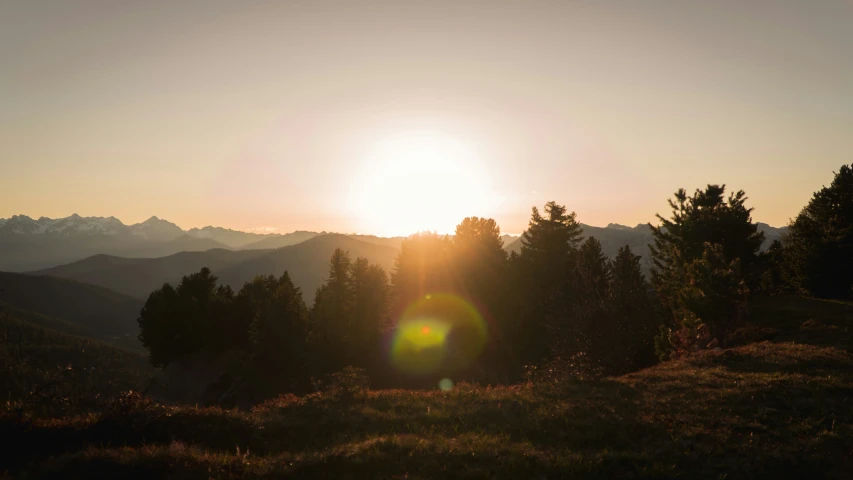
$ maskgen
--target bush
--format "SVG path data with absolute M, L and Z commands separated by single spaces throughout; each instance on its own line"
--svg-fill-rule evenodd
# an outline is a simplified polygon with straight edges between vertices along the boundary
M 364 369 L 350 366 L 346 366 L 342 371 L 330 374 L 325 384 L 325 391 L 339 399 L 344 400 L 353 400 L 359 398 L 364 398 L 369 389 L 369 377 Z

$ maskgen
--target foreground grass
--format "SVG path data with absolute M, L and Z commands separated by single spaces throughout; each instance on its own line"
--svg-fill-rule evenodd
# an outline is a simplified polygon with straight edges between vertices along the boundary
M 150 366 L 145 356 L 107 343 L 46 328 L 32 322 L 0 313 L 0 387 L 7 410 L 24 408 L 31 414 L 58 416 L 72 412 L 78 412 L 100 409 L 104 398 L 115 395 L 127 390 L 144 388 L 154 371 Z
M 101 414 L 61 419 L 41 419 L 8 414 L 0 419 L 0 437 L 16 440 L 0 452 L 0 463 L 12 474 L 30 478 L 243 478 L 266 477 L 323 478 L 720 478 L 851 478 L 853 474 L 853 368 L 846 323 L 853 320 L 853 306 L 804 300 L 759 299 L 753 307 L 754 324 L 739 334 L 745 344 L 728 350 L 708 352 L 617 378 L 560 385 L 525 385 L 492 388 L 461 385 L 446 393 L 393 390 L 372 391 L 351 399 L 332 394 L 281 397 L 249 412 L 203 408 L 162 406 L 135 399 L 117 402 Z

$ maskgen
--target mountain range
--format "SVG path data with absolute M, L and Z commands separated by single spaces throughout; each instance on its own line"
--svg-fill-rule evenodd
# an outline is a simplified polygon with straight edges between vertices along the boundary
M 327 233 L 321 232 L 297 231 L 285 234 L 270 233 L 266 234 L 246 232 L 211 226 L 184 230 L 172 222 L 154 216 L 141 223 L 126 225 L 114 217 L 83 217 L 76 214 L 57 220 L 45 217 L 34 219 L 24 215 L 16 215 L 8 219 L 0 219 L 0 271 L 20 272 L 40 270 L 73 262 L 97 255 L 103 255 L 130 259 L 167 257 L 183 252 L 204 252 L 210 250 L 271 250 L 295 245 Z M 605 255 L 612 256 L 623 245 L 630 245 L 634 251 L 645 256 L 651 239 L 651 233 L 647 223 L 631 227 L 611 223 L 607 227 L 583 226 L 585 236 L 594 236 L 601 241 Z M 351 234 L 350 239 L 397 249 L 405 237 L 384 237 Z M 757 223 L 759 230 L 765 232 L 765 248 L 771 241 L 779 238 L 787 227 L 775 228 L 763 223 Z M 502 238 L 507 251 L 520 251 L 520 237 L 505 235 Z
M 228 285 L 237 290 L 257 275 L 281 275 L 286 269 L 296 285 L 302 288 L 306 302 L 312 302 L 315 291 L 327 277 L 329 259 L 336 248 L 347 250 L 352 258 L 363 257 L 391 272 L 398 249 L 390 246 L 366 242 L 339 234 L 322 234 L 300 243 L 275 249 L 234 251 L 225 249 L 213 249 L 201 252 L 182 252 L 168 256 L 153 258 L 130 258 L 99 254 L 68 264 L 37 271 L 31 274 L 69 279 L 107 288 L 142 300 L 166 282 L 176 285 L 183 276 L 199 271 L 203 267 L 208 267 L 219 279 L 220 283 Z
M 329 258 L 336 248 L 347 250 L 352 258 L 362 257 L 379 264 L 390 273 L 404 237 L 384 237 L 300 231 L 284 234 L 256 234 L 215 227 L 194 228 L 186 231 L 171 222 L 154 217 L 138 224 L 126 225 L 113 217 L 82 217 L 75 215 L 61 219 L 31 218 L 22 215 L 0 220 L 0 308 L 30 322 L 63 332 L 106 340 L 132 348 L 138 348 L 136 318 L 147 296 L 166 282 L 176 285 L 182 277 L 208 266 L 220 282 L 238 290 L 256 275 L 279 275 L 288 270 L 295 284 L 301 288 L 306 302 L 311 305 L 316 289 L 327 279 Z M 583 225 L 583 236 L 594 236 L 601 241 L 604 255 L 612 256 L 625 244 L 648 259 L 648 244 L 652 242 L 651 230 L 646 223 L 631 227 L 611 223 L 606 227 Z M 765 248 L 787 230 L 757 223 L 759 230 L 765 233 Z M 520 251 L 521 241 L 518 236 L 504 235 L 502 239 L 506 251 Z M 8 273 L 16 269 L 27 273 Z
M 19 272 L 46 268 L 82 259 L 97 254 L 103 254 L 133 258 L 149 258 L 166 256 L 185 251 L 204 251 L 212 249 L 256 249 L 277 248 L 298 243 L 318 234 L 311 232 L 295 232 L 283 235 L 251 233 L 210 226 L 185 230 L 166 220 L 154 216 L 141 223 L 126 225 L 114 217 L 82 217 L 75 214 L 68 217 L 56 219 L 44 217 L 34 219 L 24 215 L 17 215 L 7 219 L 0 219 L 0 271 L 12 271 Z

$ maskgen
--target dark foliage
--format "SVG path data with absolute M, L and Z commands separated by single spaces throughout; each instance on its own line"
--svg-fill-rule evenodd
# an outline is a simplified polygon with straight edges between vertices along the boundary
M 849 298 L 853 293 L 853 165 L 843 165 L 836 174 L 831 185 L 815 193 L 809 203 L 791 223 L 785 251 L 785 259 L 790 266 L 792 283 L 802 291 L 814 296 L 834 298 Z
M 705 190 L 697 190 L 691 197 L 681 188 L 669 202 L 672 212 L 670 219 L 657 215 L 662 225 L 652 227 L 655 242 L 650 247 L 653 262 L 652 282 L 664 307 L 671 313 L 671 326 L 664 327 L 657 342 L 659 356 L 666 357 L 683 348 L 690 350 L 724 343 L 728 334 L 744 319 L 743 307 L 749 293 L 748 284 L 757 285 L 760 277 L 758 253 L 764 238 L 750 218 L 752 209 L 745 206 L 746 196 L 743 190 L 725 197 L 725 186 L 708 185 Z

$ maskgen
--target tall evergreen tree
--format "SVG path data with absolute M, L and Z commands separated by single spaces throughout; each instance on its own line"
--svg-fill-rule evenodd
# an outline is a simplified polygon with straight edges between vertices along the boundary
M 267 291 L 266 301 L 258 307 L 251 325 L 249 335 L 253 347 L 252 352 L 260 365 L 277 372 L 281 376 L 292 376 L 305 367 L 306 349 L 306 340 L 308 336 L 308 311 L 303 299 L 301 289 L 294 285 L 288 273 L 286 271 L 281 277 L 271 282 L 262 282 Z
M 718 341 L 723 342 L 731 326 L 741 318 L 738 309 L 731 306 L 740 304 L 742 292 L 741 282 L 749 278 L 746 274 L 755 272 L 759 250 L 764 238 L 750 218 L 752 209 L 745 206 L 746 194 L 741 190 L 724 198 L 725 186 L 708 185 L 705 190 L 697 190 L 691 197 L 682 189 L 676 192 L 674 200 L 668 200 L 673 212 L 669 220 L 657 214 L 661 226 L 651 226 L 655 242 L 650 247 L 653 262 L 652 282 L 665 306 L 672 312 L 677 332 L 682 322 L 706 324 Z M 718 304 L 713 306 L 708 300 L 701 302 L 685 301 L 695 296 L 715 299 Z M 719 311 L 728 311 L 733 317 L 725 318 L 718 315 Z M 722 288 L 719 283 L 723 277 L 730 287 Z M 705 289 L 721 288 L 705 291 L 696 285 L 703 285 Z M 726 291 L 733 298 L 723 298 Z M 699 278 L 707 280 L 697 284 Z
M 140 316 L 137 320 L 140 328 L 139 339 L 149 353 L 149 360 L 154 367 L 165 367 L 177 358 L 191 350 L 180 339 L 183 328 L 177 316 L 177 292 L 169 283 L 165 283 L 162 287 L 151 293 L 141 311 Z
M 350 280 L 353 295 L 352 314 L 352 331 L 353 343 L 347 364 L 363 368 L 375 367 L 380 357 L 382 334 L 390 328 L 389 307 L 389 290 L 388 277 L 382 266 L 371 264 L 365 258 L 357 258 L 351 267 Z
M 843 165 L 836 174 L 830 186 L 826 187 L 815 193 L 808 204 L 790 225 L 785 252 L 785 258 L 792 271 L 792 281 L 800 290 L 811 295 L 834 298 L 847 298 L 853 295 L 853 165 Z
M 555 293 L 545 305 L 545 320 L 548 344 L 552 355 L 560 361 L 569 363 L 574 373 L 580 373 L 583 369 L 587 374 L 594 363 L 592 370 L 598 370 L 603 359 L 602 350 L 609 347 L 605 338 L 610 334 L 608 313 L 609 299 L 609 280 L 610 274 L 607 260 L 602 251 L 600 242 L 593 237 L 589 237 L 574 254 L 572 261 L 566 265 L 565 279 L 559 285 Z
M 344 368 L 346 359 L 346 352 L 350 350 L 351 337 L 350 330 L 352 323 L 351 315 L 353 298 L 350 277 L 352 263 L 348 253 L 338 248 L 334 252 L 330 258 L 328 281 L 317 290 L 310 316 L 313 338 L 318 349 L 326 352 L 325 359 L 331 368 Z
M 588 237 L 581 245 L 577 253 L 577 260 L 573 266 L 574 284 L 577 292 L 576 297 L 585 304 L 594 305 L 601 305 L 609 300 L 609 294 L 611 274 L 607 259 L 603 253 L 601 243 L 594 237 Z
M 651 293 L 651 287 L 642 272 L 640 262 L 642 257 L 633 253 L 627 245 L 620 248 L 615 258 L 610 261 L 611 281 L 611 304 L 613 311 L 614 328 L 617 333 L 615 349 L 618 353 L 618 361 L 624 371 L 631 371 L 651 364 L 655 361 L 653 339 L 657 331 L 658 315 Z
M 143 307 L 137 320 L 140 327 L 139 339 L 148 350 L 152 365 L 163 367 L 183 356 L 217 345 L 219 321 L 223 306 L 228 304 L 232 299 L 233 293 L 230 288 L 217 288 L 217 279 L 206 266 L 196 273 L 183 277 L 177 288 L 173 288 L 168 283 L 151 294 Z
M 512 370 L 518 363 L 514 342 L 520 329 L 525 328 L 519 317 L 512 312 L 519 311 L 516 302 L 523 300 L 512 296 L 512 287 L 509 277 L 509 260 L 504 249 L 499 226 L 493 219 L 474 217 L 467 217 L 457 226 L 452 242 L 452 264 L 461 288 L 461 292 L 477 304 L 482 314 L 488 319 L 490 327 L 488 348 L 479 359 L 480 371 L 488 381 L 509 379 L 518 374 Z
M 518 349 L 523 352 L 522 357 L 527 362 L 539 362 L 549 351 L 548 331 L 555 322 L 554 317 L 566 316 L 565 307 L 572 295 L 572 276 L 574 256 L 582 239 L 582 230 L 574 212 L 568 214 L 566 207 L 552 201 L 545 205 L 545 216 L 541 215 L 536 207 L 532 207 L 532 214 L 528 229 L 522 236 L 522 247 L 518 258 L 513 261 L 515 292 L 522 300 L 514 312 L 525 326 L 517 334 Z
M 528 229 L 522 236 L 521 259 L 528 265 L 531 270 L 536 272 L 537 282 L 540 286 L 558 285 L 565 272 L 565 267 L 571 254 L 576 251 L 582 239 L 583 230 L 577 221 L 575 212 L 567 213 L 566 207 L 551 201 L 544 206 L 546 217 L 541 215 L 537 207 L 533 207 Z

